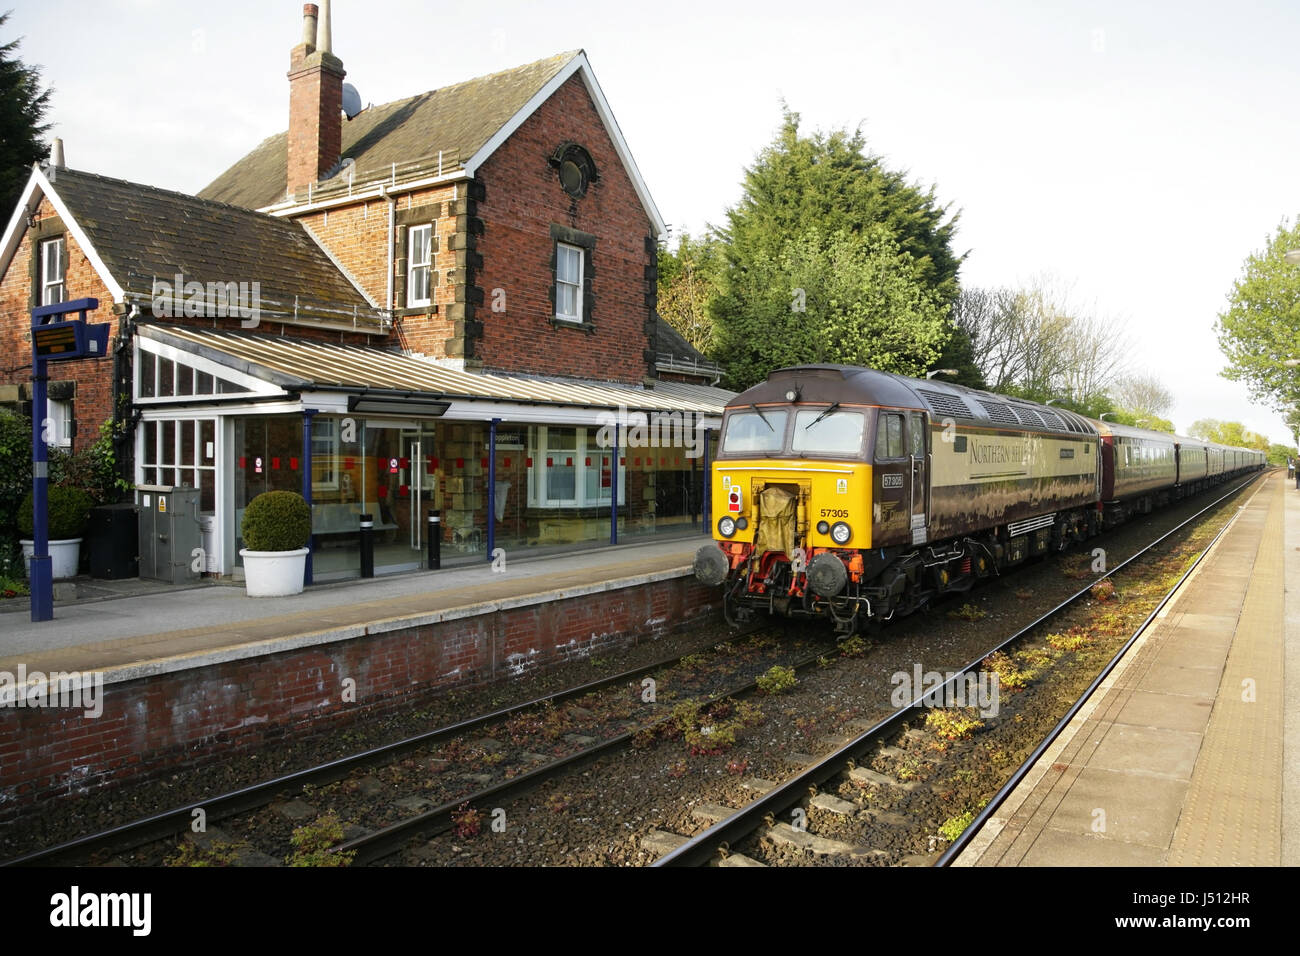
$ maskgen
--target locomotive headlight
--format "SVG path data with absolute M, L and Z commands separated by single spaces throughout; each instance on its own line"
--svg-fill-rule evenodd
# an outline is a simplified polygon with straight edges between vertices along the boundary
M 735 525 L 737 529 L 742 531 L 747 529 L 748 525 L 748 521 L 746 517 L 741 517 L 736 520 Z
M 717 527 L 720 534 L 724 537 L 730 538 L 734 535 L 737 529 L 735 520 L 729 516 L 724 516 L 718 522 Z
M 825 535 L 829 533 L 830 527 L 829 523 L 824 520 L 817 522 L 816 531 L 820 534 Z
M 851 537 L 852 533 L 850 526 L 844 522 L 837 522 L 830 528 L 830 535 L 833 541 L 838 544 L 843 545 L 847 543 Z

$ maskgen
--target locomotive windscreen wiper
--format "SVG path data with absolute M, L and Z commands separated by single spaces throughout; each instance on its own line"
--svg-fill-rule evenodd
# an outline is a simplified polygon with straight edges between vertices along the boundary
M 774 429 L 759 407 L 755 404 L 751 403 L 750 407 L 754 409 L 762 420 L 766 424 L 770 431 L 774 431 Z
M 831 405 L 825 410 L 815 419 L 810 424 L 805 427 L 806 431 L 818 423 L 842 404 L 837 401 Z

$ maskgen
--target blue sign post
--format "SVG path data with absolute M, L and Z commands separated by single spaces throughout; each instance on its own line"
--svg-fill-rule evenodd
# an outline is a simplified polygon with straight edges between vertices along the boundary
M 98 300 L 93 297 L 39 307 L 32 311 L 33 396 L 32 400 L 34 552 L 30 563 L 31 618 L 33 622 L 51 620 L 53 616 L 52 564 L 48 549 L 48 462 L 46 414 L 47 382 L 46 362 L 50 361 L 103 356 L 107 354 L 109 324 L 87 324 L 86 313 L 99 307 Z M 76 312 L 80 314 L 77 320 L 57 321 L 53 319 Z

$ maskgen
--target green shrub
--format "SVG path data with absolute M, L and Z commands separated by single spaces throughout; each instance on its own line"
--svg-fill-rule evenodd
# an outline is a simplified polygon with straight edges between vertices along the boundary
M 285 491 L 272 491 L 260 494 L 251 501 L 244 513 L 241 530 L 245 548 L 251 551 L 290 551 L 305 547 L 311 537 L 311 509 L 302 496 L 295 492 Z
M 107 421 L 101 425 L 99 438 L 90 446 L 72 453 L 61 449 L 49 449 L 49 474 L 51 483 L 81 488 L 90 495 L 93 505 L 117 502 L 133 489 L 131 484 L 118 479 L 113 446 L 113 430 L 111 422 Z
M 48 535 L 51 540 L 71 539 L 81 537 L 86 527 L 93 502 L 90 496 L 79 489 L 60 485 L 50 485 L 47 490 L 48 514 Z M 29 491 L 23 501 L 18 515 L 19 531 L 29 539 L 34 533 L 33 508 L 33 494 Z
M 16 529 L 22 498 L 31 488 L 32 435 L 30 420 L 5 409 L 0 409 L 0 536 L 11 533 Z

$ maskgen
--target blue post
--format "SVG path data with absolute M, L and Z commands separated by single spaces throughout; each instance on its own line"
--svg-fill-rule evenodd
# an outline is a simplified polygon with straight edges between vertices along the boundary
M 617 525 L 619 489 L 618 473 L 620 448 L 620 424 L 614 423 L 614 440 L 611 461 L 611 513 L 610 542 L 612 546 L 618 544 Z
M 30 610 L 33 623 L 53 619 L 52 561 L 49 554 L 48 519 L 48 452 L 45 433 L 45 420 L 47 412 L 47 361 L 106 356 L 109 324 L 86 325 L 87 312 L 98 308 L 98 299 L 84 298 L 40 307 L 31 311 L 33 405 L 32 409 L 33 475 L 33 553 L 30 565 Z M 79 312 L 79 321 L 51 321 L 73 312 Z
M 31 619 L 34 623 L 53 619 L 52 572 L 52 560 L 48 552 L 48 454 L 43 425 L 47 407 L 47 373 L 45 360 L 37 357 L 33 349 L 33 402 L 31 415 L 33 438 L 33 499 L 34 549 L 30 564 L 30 599 Z
M 703 427 L 703 457 L 702 461 L 703 469 L 703 494 L 701 506 L 701 513 L 703 526 L 702 530 L 706 533 L 710 533 L 711 527 L 711 490 L 708 435 L 710 430 Z
M 301 480 L 301 493 L 310 510 L 312 506 L 312 445 L 311 441 L 312 419 L 320 410 L 304 408 L 302 412 L 303 420 L 303 431 L 301 465 L 302 469 Z M 304 569 L 304 586 L 313 585 L 314 534 L 309 537 Z
M 495 548 L 495 487 L 496 457 L 496 440 L 497 426 L 502 419 L 494 418 L 490 420 L 489 437 L 489 464 L 487 486 L 487 561 L 492 562 Z

